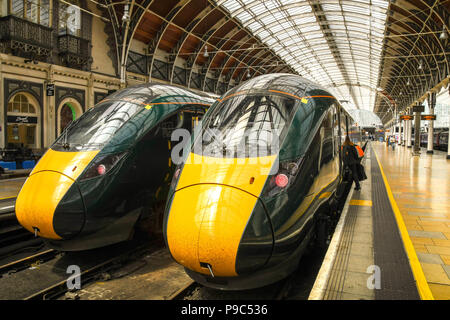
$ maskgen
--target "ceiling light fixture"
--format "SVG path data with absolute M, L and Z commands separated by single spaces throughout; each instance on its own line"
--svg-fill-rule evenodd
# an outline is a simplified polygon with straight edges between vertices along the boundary
M 130 5 L 126 4 L 124 6 L 124 11 L 122 19 L 123 24 L 124 23 L 128 22 L 130 17 L 129 16 L 129 6 Z
M 205 50 L 203 54 L 203 55 L 205 58 L 209 57 L 209 54 L 207 50 L 207 45 L 205 45 Z
M 446 25 L 443 25 L 443 29 L 439 37 L 441 40 L 445 40 L 448 39 L 448 35 L 447 30 L 445 26 Z

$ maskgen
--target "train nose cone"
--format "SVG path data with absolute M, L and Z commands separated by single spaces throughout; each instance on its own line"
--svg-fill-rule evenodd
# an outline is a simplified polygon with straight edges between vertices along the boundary
M 84 224 L 85 215 L 83 202 L 78 187 L 74 182 L 97 154 L 100 151 L 70 152 L 66 152 L 56 151 L 49 149 L 38 162 L 23 186 L 16 200 L 16 216 L 20 224 L 31 232 L 35 233 L 35 227 L 38 230 L 37 235 L 45 238 L 54 239 L 68 238 L 78 233 Z
M 79 232 L 83 226 L 85 217 L 83 204 L 78 188 L 72 179 L 60 173 L 52 171 L 40 171 L 32 175 L 27 179 L 20 192 L 17 198 L 15 208 L 17 219 L 22 226 L 34 234 L 37 228 L 37 235 L 50 239 L 59 239 L 69 237 Z
M 172 256 L 181 264 L 194 271 L 205 274 L 210 274 L 209 266 L 215 276 L 229 277 L 238 275 L 237 264 L 239 264 L 237 260 L 240 244 L 248 224 L 252 219 L 253 213 L 260 217 L 261 213 L 265 217 L 264 210 L 256 197 L 247 192 L 229 186 L 214 184 L 200 184 L 187 187 L 175 192 L 167 220 L 166 231 L 166 239 Z M 268 259 L 272 248 L 272 233 L 263 232 L 268 237 L 269 250 L 265 251 L 264 261 Z M 255 226 L 256 230 L 260 226 Z M 260 229 L 256 233 L 265 228 Z

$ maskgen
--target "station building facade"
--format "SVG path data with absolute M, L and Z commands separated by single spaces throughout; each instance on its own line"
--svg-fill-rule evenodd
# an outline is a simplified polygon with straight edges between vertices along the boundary
M 22 147 L 33 149 L 47 149 L 67 125 L 112 92 L 120 88 L 149 81 L 146 68 L 138 60 L 145 61 L 145 44 L 133 39 L 130 51 L 131 61 L 127 67 L 126 82 L 121 84 L 118 74 L 113 34 L 109 23 L 102 19 L 105 14 L 100 7 L 87 0 L 69 0 L 62 2 L 58 0 L 2 0 L 0 10 L 0 148 L 7 149 Z

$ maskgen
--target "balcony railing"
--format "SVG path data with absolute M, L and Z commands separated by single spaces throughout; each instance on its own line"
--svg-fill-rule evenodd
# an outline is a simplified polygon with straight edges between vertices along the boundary
M 12 15 L 11 15 L 0 18 L 0 42 L 2 47 L 2 51 L 6 52 L 9 51 L 16 55 L 36 58 L 47 57 L 51 55 L 52 33 L 52 28 L 46 27 L 23 19 Z
M 63 34 L 58 37 L 58 44 L 59 54 L 61 57 L 63 64 L 69 67 L 74 67 L 78 68 L 83 67 L 84 69 L 89 68 L 88 65 L 90 65 L 91 59 L 89 52 L 90 41 L 73 35 L 67 34 Z

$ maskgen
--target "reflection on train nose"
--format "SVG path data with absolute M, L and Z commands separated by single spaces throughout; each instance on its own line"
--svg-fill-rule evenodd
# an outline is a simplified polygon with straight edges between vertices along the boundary
M 34 233 L 36 227 L 39 231 L 39 236 L 51 239 L 58 239 L 62 238 L 55 232 L 53 225 L 53 221 L 55 210 L 59 203 L 73 183 L 73 180 L 62 174 L 52 171 L 42 171 L 30 176 L 26 181 L 16 200 L 16 216 L 20 224 L 30 231 Z
M 244 231 L 258 199 L 248 193 L 230 186 L 211 184 L 200 184 L 184 188 L 176 192 L 174 196 L 167 226 L 167 239 L 172 256 L 179 262 L 188 268 L 200 273 L 210 274 L 209 269 L 200 267 L 200 262 L 207 263 L 211 266 L 215 276 L 236 276 L 236 259 L 239 246 Z

